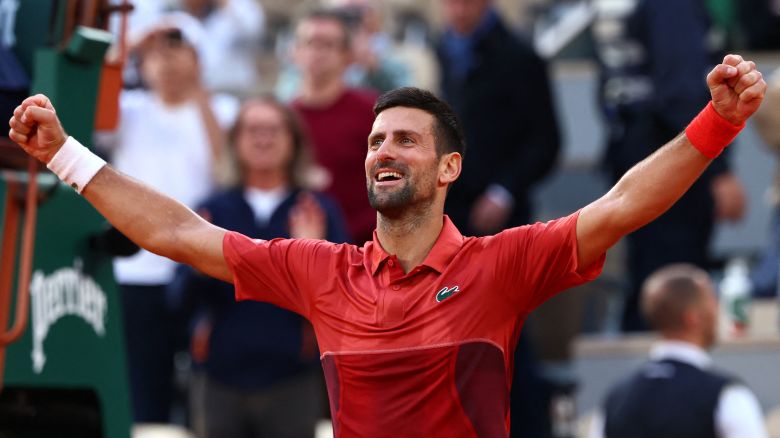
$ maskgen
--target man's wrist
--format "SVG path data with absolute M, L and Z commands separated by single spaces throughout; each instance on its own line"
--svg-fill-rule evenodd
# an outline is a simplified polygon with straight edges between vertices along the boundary
M 707 157 L 713 159 L 717 157 L 734 139 L 745 126 L 744 122 L 738 125 L 732 123 L 716 111 L 712 102 L 709 102 L 705 108 L 694 118 L 688 126 L 685 131 L 686 136 L 692 145 L 700 152 Z
M 91 180 L 106 163 L 104 160 L 93 153 L 72 137 L 68 137 L 64 143 L 49 161 L 46 166 L 64 182 L 69 185 L 80 194 Z

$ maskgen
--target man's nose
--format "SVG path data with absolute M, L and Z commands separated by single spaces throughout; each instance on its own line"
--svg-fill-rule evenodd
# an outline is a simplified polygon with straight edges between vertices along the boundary
M 389 160 L 394 158 L 395 154 L 395 150 L 390 139 L 385 139 L 380 145 L 377 150 L 377 154 L 376 156 L 378 161 L 384 161 Z

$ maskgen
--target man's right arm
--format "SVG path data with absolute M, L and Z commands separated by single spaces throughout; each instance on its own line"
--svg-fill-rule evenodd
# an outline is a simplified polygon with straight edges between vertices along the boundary
M 134 179 L 120 173 L 109 166 L 105 166 L 95 176 L 85 188 L 82 194 L 107 220 L 126 236 L 143 248 L 154 253 L 191 266 L 205 274 L 224 281 L 232 282 L 232 275 L 223 256 L 222 242 L 226 231 L 209 223 L 179 202 L 162 194 Z
M 224 258 L 222 244 L 226 231 L 210 224 L 182 204 L 127 176 L 123 175 L 108 166 L 104 166 L 88 181 L 81 194 L 110 222 L 124 234 L 140 246 L 154 253 L 191 266 L 206 274 L 225 281 L 232 282 L 232 275 Z M 15 111 L 9 123 L 10 127 L 9 138 L 19 144 L 26 152 L 40 161 L 49 164 L 65 143 L 67 137 L 48 98 L 40 94 L 26 99 Z

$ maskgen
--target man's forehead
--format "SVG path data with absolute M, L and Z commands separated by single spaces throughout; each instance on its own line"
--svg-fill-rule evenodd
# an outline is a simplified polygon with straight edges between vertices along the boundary
M 373 124 L 372 135 L 379 132 L 390 133 L 396 131 L 408 131 L 422 134 L 433 133 L 433 127 L 434 117 L 429 113 L 420 109 L 400 106 L 387 109 L 378 114 Z
M 332 33 L 341 36 L 345 31 L 343 24 L 339 22 L 337 18 L 333 17 L 309 17 L 311 18 L 306 18 L 300 21 L 296 29 L 296 33 L 299 35 L 308 35 L 314 33 Z

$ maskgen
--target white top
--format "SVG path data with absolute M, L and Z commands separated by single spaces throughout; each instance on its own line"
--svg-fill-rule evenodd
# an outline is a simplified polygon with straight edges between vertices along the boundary
M 199 109 L 194 101 L 173 107 L 166 106 L 154 95 L 147 91 L 124 91 L 120 100 L 120 123 L 117 131 L 109 136 L 98 137 L 97 142 L 109 150 L 112 164 L 116 169 L 133 177 L 192 208 L 204 199 L 214 188 L 212 151 Z M 116 258 L 114 264 L 116 280 L 121 284 L 154 285 L 167 284 L 173 277 L 175 262 L 142 250 L 131 257 Z M 217 119 L 224 128 L 231 124 L 238 110 L 238 100 L 228 96 L 213 96 L 212 107 Z
M 256 0 L 227 0 L 224 6 L 216 8 L 202 20 L 182 11 L 179 0 L 133 0 L 134 10 L 128 17 L 128 38 L 130 42 L 138 41 L 143 35 L 160 26 L 171 25 L 180 28 L 187 39 L 195 48 L 199 56 L 199 62 L 205 85 L 209 90 L 228 91 L 244 94 L 250 92 L 258 86 L 257 61 L 260 51 L 265 18 L 260 2 Z M 120 23 L 120 14 L 112 14 L 110 21 L 110 27 L 115 35 L 119 35 Z M 134 79 L 137 72 L 130 69 L 125 74 Z M 110 0 L 114 4 L 120 4 L 122 0 Z
M 250 187 L 245 189 L 244 193 L 244 197 L 252 210 L 256 221 L 260 224 L 265 225 L 281 203 L 285 200 L 289 193 L 286 187 L 282 187 L 270 190 L 264 190 Z
M 224 7 L 216 9 L 201 22 L 208 37 L 202 43 L 202 66 L 205 84 L 211 89 L 247 93 L 257 86 L 258 79 L 257 70 L 257 62 L 264 25 L 264 13 L 258 0 L 229 0 Z
M 728 386 L 721 392 L 715 414 L 716 432 L 720 438 L 766 438 L 767 434 L 764 423 L 761 408 L 755 396 L 746 386 L 739 384 L 733 384 Z M 651 349 L 650 358 L 657 361 L 667 359 L 671 359 L 689 364 L 701 369 L 708 369 L 712 364 L 712 359 L 708 353 L 695 345 L 680 341 L 660 341 Z M 598 411 L 594 416 L 589 433 L 589 438 L 604 438 L 604 416 L 602 411 Z

